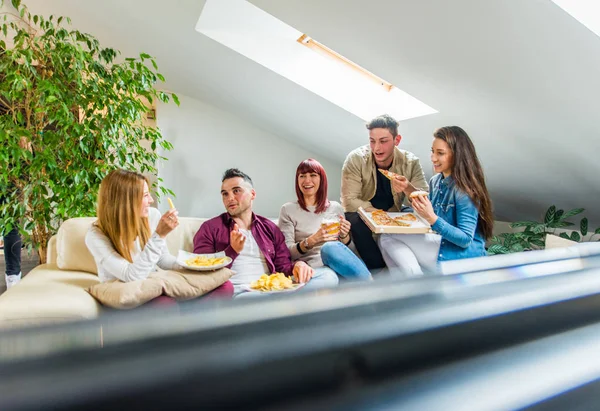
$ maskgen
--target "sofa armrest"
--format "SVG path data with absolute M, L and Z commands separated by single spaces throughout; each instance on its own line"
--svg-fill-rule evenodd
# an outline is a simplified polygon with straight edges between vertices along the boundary
M 85 289 L 100 282 L 97 275 L 85 272 L 59 270 L 56 264 L 45 264 L 36 267 L 30 272 L 15 286 L 9 289 L 0 296 L 0 329 L 30 325 L 36 325 L 97 318 L 103 308 Z

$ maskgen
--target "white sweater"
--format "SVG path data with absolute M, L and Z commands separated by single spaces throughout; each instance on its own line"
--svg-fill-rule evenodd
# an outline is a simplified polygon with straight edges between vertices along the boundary
M 133 264 L 117 253 L 110 239 L 96 226 L 92 225 L 85 237 L 85 242 L 96 262 L 99 277 L 101 282 L 117 279 L 127 282 L 146 279 L 152 271 L 156 271 L 156 265 L 165 270 L 177 269 L 176 258 L 169 253 L 165 240 L 155 233 L 156 228 L 161 217 L 160 211 L 150 207 L 148 219 L 152 235 L 142 251 L 136 238 L 132 255 Z
M 281 208 L 278 223 L 280 229 L 284 235 L 286 244 L 291 254 L 293 261 L 301 260 L 307 263 L 310 267 L 315 268 L 323 266 L 320 252 L 321 246 L 316 246 L 304 254 L 300 254 L 297 249 L 296 244 L 302 241 L 316 232 L 321 228 L 321 221 L 323 217 L 334 218 L 339 215 L 344 215 L 343 207 L 337 202 L 330 200 L 330 205 L 323 213 L 317 214 L 315 212 L 316 206 L 307 206 L 308 211 L 302 210 L 297 201 L 284 204 Z

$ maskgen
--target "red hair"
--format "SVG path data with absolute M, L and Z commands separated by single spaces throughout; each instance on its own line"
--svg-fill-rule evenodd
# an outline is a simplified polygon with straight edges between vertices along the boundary
M 301 162 L 296 171 L 295 184 L 295 190 L 297 195 L 298 203 L 303 210 L 308 211 L 304 198 L 303 193 L 301 192 L 298 180 L 299 175 L 312 172 L 317 173 L 320 177 L 320 185 L 316 195 L 316 208 L 315 213 L 323 213 L 329 206 L 329 201 L 327 198 L 327 193 L 328 185 L 326 173 L 322 165 L 315 159 L 310 158 Z

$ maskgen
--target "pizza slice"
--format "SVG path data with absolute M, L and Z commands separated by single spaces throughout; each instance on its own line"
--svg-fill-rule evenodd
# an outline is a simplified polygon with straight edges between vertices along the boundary
M 396 218 L 393 219 L 394 223 L 394 225 L 402 227 L 409 227 L 412 225 L 410 224 L 399 220 L 397 216 Z
M 379 173 L 380 172 L 387 178 L 391 181 L 392 179 L 396 177 L 400 177 L 400 175 L 391 171 L 382 169 L 378 169 Z
M 408 213 L 401 216 L 399 216 L 394 219 L 397 221 L 413 221 L 411 222 L 417 221 L 417 217 L 413 214 L 412 213 Z
M 376 210 L 372 212 L 372 218 L 376 225 L 380 225 L 384 226 L 395 225 L 394 220 L 390 217 L 388 213 L 382 210 Z

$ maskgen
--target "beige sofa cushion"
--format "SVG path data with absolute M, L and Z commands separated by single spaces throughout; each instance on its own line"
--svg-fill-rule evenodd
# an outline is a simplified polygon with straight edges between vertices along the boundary
M 94 217 L 86 217 L 84 218 L 75 218 L 65 221 L 61 226 L 56 237 L 56 262 L 59 269 L 66 270 L 82 271 L 97 274 L 97 268 L 94 260 L 85 243 L 85 237 L 91 225 L 97 219 Z M 167 246 L 171 254 L 176 255 L 180 249 L 188 251 L 193 251 L 193 238 L 202 223 L 206 219 L 187 217 L 179 217 L 180 225 L 166 237 Z
M 166 237 L 167 246 L 171 254 L 177 256 L 180 249 L 190 252 L 193 252 L 193 240 L 196 233 L 199 229 L 202 223 L 208 219 L 205 218 L 179 217 L 179 226 Z
M 82 271 L 97 274 L 97 268 L 93 257 L 89 251 L 85 243 L 85 237 L 91 225 L 97 219 L 94 217 L 86 217 L 82 218 L 75 218 L 65 221 L 58 230 L 57 239 L 57 265 L 59 269 L 64 270 Z
M 188 270 L 174 271 L 162 271 L 154 274 L 155 277 L 163 279 L 163 288 L 165 295 L 176 299 L 180 301 L 196 298 L 212 291 L 230 279 L 233 274 L 232 270 L 225 268 L 214 271 L 192 271 Z
M 102 304 L 108 307 L 120 309 L 130 309 L 135 308 L 160 296 L 163 292 L 162 280 L 149 278 L 148 279 L 129 282 L 124 282 L 117 280 L 107 282 L 93 285 L 86 290 L 91 295 Z
M 94 285 L 86 290 L 105 306 L 121 309 L 129 309 L 137 307 L 163 294 L 181 301 L 197 298 L 215 289 L 231 278 L 232 273 L 229 269 L 224 268 L 219 270 L 206 272 L 182 271 L 161 271 L 150 274 L 148 279 L 130 282 L 123 282 L 118 280 Z
M 7 327 L 29 325 L 34 325 L 51 322 L 59 322 L 71 320 L 96 318 L 102 310 L 101 306 L 94 298 L 84 291 L 84 289 L 100 282 L 95 274 L 76 271 L 60 271 L 55 264 L 45 264 L 35 268 L 23 278 L 18 285 L 7 290 L 0 298 L 0 327 Z

